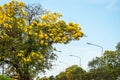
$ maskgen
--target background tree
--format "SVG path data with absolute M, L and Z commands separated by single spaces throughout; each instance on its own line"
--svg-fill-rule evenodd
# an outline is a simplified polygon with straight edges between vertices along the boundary
M 55 80 L 55 77 L 53 75 L 49 77 L 49 80 Z
M 24 6 L 24 10 L 27 14 L 26 18 L 29 25 L 31 24 L 33 20 L 38 20 L 40 15 L 43 15 L 46 11 L 46 9 L 45 11 L 39 3 L 37 4 L 32 4 L 26 5 Z
M 67 70 L 64 72 L 59 73 L 56 77 L 56 80 L 85 80 L 86 78 L 85 79 L 86 71 L 82 69 L 83 68 L 76 66 L 78 65 L 73 65 L 71 66 L 65 69 Z
M 117 78 L 118 76 L 119 78 L 120 72 L 120 68 L 117 66 L 120 65 L 119 62 L 119 56 L 120 58 L 119 51 L 119 42 L 117 46 L 116 45 L 116 50 L 115 51 L 111 51 L 109 50 L 105 51 L 103 56 L 99 57 L 97 57 L 90 62 L 89 62 L 88 66 L 90 67 L 90 72 L 88 73 L 92 76 L 90 77 L 96 80 L 100 79 L 103 80 L 116 80 Z
M 58 80 L 68 80 L 68 79 L 65 72 L 60 72 L 56 77 L 55 79 Z
M 106 50 L 102 56 L 94 58 L 93 60 L 89 62 L 88 67 L 89 65 L 90 70 L 87 72 L 81 68 L 76 65 L 71 66 L 67 68 L 66 68 L 65 72 L 60 72 L 55 78 L 55 80 L 79 80 L 80 76 L 82 76 L 81 79 L 84 80 L 117 80 L 119 79 L 120 71 L 120 67 L 118 67 L 119 65 L 119 45 L 120 47 L 119 42 L 116 47 L 116 50 L 114 51 Z
M 53 48 L 53 44 L 62 43 L 66 44 L 73 40 L 79 40 L 83 35 L 83 34 L 79 25 L 71 22 L 67 24 L 64 20 L 60 20 L 60 17 L 62 17 L 62 15 L 57 13 L 46 12 L 45 14 L 36 19 L 31 18 L 29 19 L 34 19 L 28 23 L 27 21 L 30 20 L 26 17 L 30 14 L 24 10 L 24 3 L 22 2 L 14 1 L 14 0 L 2 6 L 0 6 L 0 62 L 4 62 L 6 64 L 11 65 L 11 66 L 20 77 L 20 80 L 30 80 L 32 77 L 34 72 L 34 74 L 36 74 L 40 72 L 42 72 L 46 69 L 50 69 L 52 65 L 52 61 L 56 58 L 55 55 L 54 50 L 55 52 L 55 48 Z
M 116 55 L 117 53 L 116 60 L 116 66 L 119 67 L 120 63 L 120 42 L 119 42 L 116 47 Z
M 49 78 L 45 76 L 39 79 L 37 80 L 49 80 Z
M 78 65 L 73 65 L 69 67 L 66 69 L 66 75 L 68 78 L 68 80 L 84 80 L 84 76 L 86 72 L 86 71 L 82 69 L 83 68 L 76 66 Z

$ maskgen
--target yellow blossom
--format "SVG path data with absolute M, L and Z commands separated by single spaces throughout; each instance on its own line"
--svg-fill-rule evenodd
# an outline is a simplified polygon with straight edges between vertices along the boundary
M 26 64 L 27 59 L 25 58 L 23 58 L 23 60 Z
M 19 5 L 22 7 L 24 7 L 24 3 L 23 2 L 19 2 Z
M 27 32 L 27 28 L 26 27 L 22 30 L 25 32 Z
M 65 37 L 63 37 L 63 41 L 66 41 L 68 39 Z
M 39 54 L 36 54 L 36 57 L 39 57 Z
M 35 36 L 39 35 L 37 34 L 39 33 L 35 33 Z
M 31 54 L 32 57 L 35 56 L 35 52 L 32 51 Z
M 26 64 L 27 63 L 31 62 L 31 58 L 29 57 L 25 58 L 23 58 L 23 60 Z
M 39 17 L 43 20 L 47 20 L 48 16 L 46 15 Z
M 46 46 L 48 46 L 48 43 L 45 43 Z
M 44 40 L 40 40 L 40 44 L 43 45 L 44 44 Z
M 43 59 L 43 55 L 39 54 L 39 58 L 42 59 Z
M 6 23 L 4 25 L 5 29 L 6 28 L 10 25 Z
M 39 34 L 39 38 L 42 39 L 44 38 L 44 35 L 43 34 Z
M 0 37 L 3 39 L 4 37 L 1 35 Z
M 29 29 L 33 28 L 31 27 L 33 26 L 28 26 Z
M 49 37 L 47 36 L 45 36 L 46 41 Z
M 32 35 L 32 31 L 30 29 L 29 34 L 30 35 Z
M 55 34 L 50 33 L 49 36 L 53 36 Z
M 29 62 L 31 62 L 31 58 L 29 57 L 27 57 L 26 61 Z
M 45 26 L 48 24 L 45 22 L 43 22 L 42 25 Z
M 17 56 L 21 57 L 25 56 L 21 53 L 17 53 L 19 54 Z
M 40 23 L 37 24 L 38 27 L 42 27 L 43 25 Z
M 2 6 L 0 6 L 0 10 L 2 10 Z

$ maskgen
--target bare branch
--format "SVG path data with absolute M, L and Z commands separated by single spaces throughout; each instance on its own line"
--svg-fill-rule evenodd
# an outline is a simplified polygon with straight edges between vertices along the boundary
M 25 5 L 24 9 L 25 11 L 26 13 L 27 11 L 28 17 L 27 15 L 28 24 L 32 24 L 30 23 L 34 20 L 37 20 L 37 17 L 45 13 L 46 11 L 47 10 L 43 10 L 42 6 L 39 4 L 28 4 L 30 5 Z

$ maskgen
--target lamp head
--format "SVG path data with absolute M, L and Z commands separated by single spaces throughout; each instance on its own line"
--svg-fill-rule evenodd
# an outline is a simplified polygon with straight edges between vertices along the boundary
M 88 46 L 89 45 L 92 44 L 87 42 Z

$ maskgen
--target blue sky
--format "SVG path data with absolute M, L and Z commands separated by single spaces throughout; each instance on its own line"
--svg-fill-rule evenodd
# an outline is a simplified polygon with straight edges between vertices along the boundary
M 102 46 L 104 50 L 115 50 L 115 47 L 120 40 L 119 33 L 120 35 L 120 0 L 20 0 L 18 1 L 23 1 L 27 4 L 32 3 L 40 3 L 44 9 L 46 9 L 52 12 L 58 12 L 64 15 L 63 16 L 62 20 L 63 19 L 67 22 L 74 22 L 80 24 L 81 27 L 83 31 L 87 36 L 87 38 L 85 37 L 81 38 L 81 40 L 79 41 L 73 41 L 69 44 L 65 45 L 54 45 L 58 48 L 56 49 L 63 51 L 60 53 L 57 52 L 58 57 L 58 61 L 55 62 L 56 66 L 54 66 L 52 70 L 46 73 L 48 75 L 54 75 L 62 71 L 67 67 L 74 64 L 79 64 L 79 59 L 74 57 L 69 56 L 70 54 L 74 55 L 79 56 L 81 57 L 81 61 L 82 67 L 83 68 L 87 70 L 87 66 L 88 62 L 89 61 L 96 57 L 101 55 L 101 48 L 94 46 L 85 44 L 88 42 L 100 45 Z M 5 4 L 3 3 L 8 2 L 11 0 L 2 0 L 0 3 L 0 5 Z M 63 63 L 59 63 L 60 60 Z

